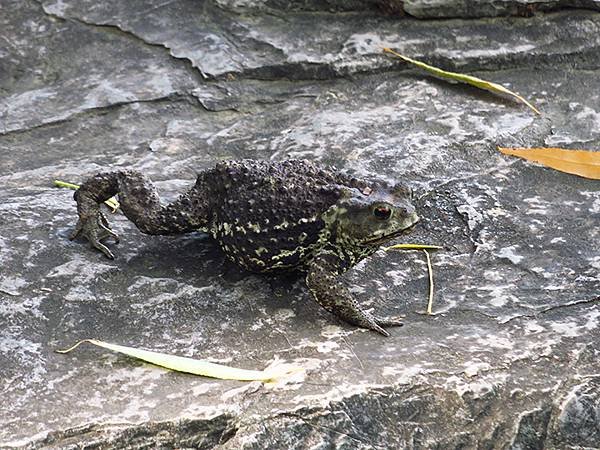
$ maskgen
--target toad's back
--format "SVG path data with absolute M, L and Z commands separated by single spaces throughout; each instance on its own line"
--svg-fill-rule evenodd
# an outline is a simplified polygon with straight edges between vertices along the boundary
M 220 162 L 204 181 L 209 188 L 211 200 L 212 219 L 209 230 L 229 257 L 248 269 L 255 271 L 264 271 L 301 265 L 310 258 L 314 251 L 322 246 L 328 236 L 321 216 L 339 197 L 340 176 L 333 170 L 321 169 L 306 161 L 290 160 L 278 163 L 244 160 Z

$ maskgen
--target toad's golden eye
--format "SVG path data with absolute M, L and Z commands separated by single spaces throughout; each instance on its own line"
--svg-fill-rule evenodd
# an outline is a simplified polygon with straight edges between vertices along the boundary
M 381 205 L 376 207 L 375 207 L 373 211 L 373 214 L 377 219 L 382 220 L 387 220 L 391 217 L 392 211 L 388 206 Z

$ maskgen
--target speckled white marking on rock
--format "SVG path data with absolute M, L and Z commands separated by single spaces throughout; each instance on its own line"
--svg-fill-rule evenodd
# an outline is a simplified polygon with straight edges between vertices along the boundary
M 58 278 L 65 277 L 70 280 L 70 289 L 64 297 L 66 301 L 73 301 L 94 300 L 95 297 L 90 288 L 94 283 L 92 282 L 103 274 L 115 269 L 113 266 L 97 262 L 93 264 L 89 264 L 82 256 L 76 255 L 72 260 L 55 267 L 45 276 L 48 278 Z
M 383 368 L 382 375 L 389 377 L 394 377 L 396 383 L 401 384 L 409 384 L 413 382 L 414 378 L 420 376 L 428 371 L 420 365 L 416 364 L 408 367 L 402 366 L 387 366 Z
M 494 48 L 487 46 L 487 48 L 466 50 L 448 50 L 438 49 L 438 53 L 450 59 L 454 59 L 458 60 L 468 58 L 475 58 L 488 57 L 492 54 L 497 55 L 507 55 L 519 53 L 526 53 L 536 48 L 536 45 L 532 44 L 521 44 L 523 45 L 507 46 L 501 45 Z
M 523 256 L 517 254 L 516 251 L 519 246 L 517 245 L 513 245 L 511 246 L 502 248 L 494 254 L 499 257 L 507 259 L 511 262 L 516 265 L 520 263 L 524 258 Z
M 4 301 L 0 300 L 0 317 L 7 319 L 16 320 L 17 316 L 32 318 L 43 321 L 47 319 L 40 307 L 47 297 L 45 296 L 35 296 L 31 297 L 26 295 L 22 295 L 17 298 L 13 298 L 9 301 Z M 0 297 L 2 294 L 0 291 Z
M 535 196 L 533 197 L 526 198 L 522 200 L 529 205 L 525 211 L 526 215 L 548 215 L 551 204 L 547 200 L 543 199 L 539 196 Z
M 4 277 L 0 279 L 0 290 L 16 295 L 19 295 L 19 291 L 29 283 L 23 278 L 15 276 L 7 276 L 9 277 Z
M 296 314 L 294 310 L 287 308 L 279 308 L 273 315 L 273 319 L 276 323 L 280 323 L 282 322 L 290 319 L 296 317 Z
M 131 284 L 127 287 L 127 291 L 132 297 L 132 302 L 130 306 L 132 309 L 147 310 L 151 310 L 161 304 L 167 304 L 183 297 L 193 297 L 202 292 L 212 292 L 215 288 L 211 285 L 199 287 L 179 282 L 170 278 L 155 278 L 144 276 L 138 276 L 133 279 Z M 146 291 L 157 291 L 162 293 L 156 295 L 147 295 Z
M 223 401 L 229 401 L 241 395 L 257 391 L 262 386 L 262 382 L 258 381 L 249 382 L 240 387 L 228 390 L 222 393 L 220 397 Z
M 592 213 L 600 213 L 600 191 L 583 191 L 580 193 L 588 199 L 592 198 L 593 200 L 592 206 L 588 209 Z
M 466 198 L 467 203 L 456 207 L 458 212 L 467 216 L 467 221 L 469 229 L 473 230 L 479 225 L 483 222 L 484 217 L 482 213 L 477 210 L 484 197 L 478 196 L 476 197 Z
M 487 363 L 479 361 L 471 361 L 466 363 L 466 366 L 463 372 L 467 377 L 471 378 L 476 376 L 482 371 L 486 371 L 491 369 L 491 365 Z
M 46 363 L 46 357 L 41 344 L 24 338 L 16 338 L 9 335 L 0 335 L 0 354 L 9 355 L 11 359 L 19 361 L 21 366 L 26 369 L 19 378 L 12 380 L 13 387 L 25 388 L 33 383 L 42 382 L 47 372 L 45 367 Z
M 508 374 L 496 374 L 492 375 L 486 374 L 485 376 L 476 378 L 475 381 L 466 381 L 462 378 L 455 375 L 449 377 L 445 382 L 444 387 L 449 390 L 453 390 L 458 393 L 458 395 L 462 397 L 467 392 L 472 393 L 473 397 L 477 398 L 482 396 L 493 390 L 498 386 L 503 384 L 508 377 Z
M 66 11 L 68 7 L 69 6 L 62 1 L 64 0 L 55 0 L 55 2 L 53 3 L 48 4 L 44 4 L 44 10 L 49 14 L 53 14 L 59 16 L 63 16 Z
M 537 320 L 528 320 L 528 321 L 524 323 L 523 328 L 526 334 L 536 334 L 545 331 L 545 328 L 539 324 Z
M 324 326 L 321 332 L 322 336 L 328 339 L 333 339 L 342 338 L 348 335 L 352 334 L 353 330 L 347 330 L 337 325 L 327 324 L 329 325 Z
M 320 353 L 325 354 L 330 353 L 335 350 L 336 352 L 336 356 L 342 359 L 348 359 L 351 357 L 351 353 L 349 349 L 345 348 L 340 348 L 340 345 L 336 342 L 332 340 L 322 341 L 314 341 L 307 338 L 303 338 L 298 344 L 293 347 L 299 349 L 308 348 L 312 348 L 316 349 Z
M 511 349 L 514 347 L 514 343 L 511 339 L 503 337 L 497 335 L 495 336 L 490 336 L 480 337 L 476 339 L 477 344 L 485 348 L 486 347 L 504 349 Z
M 550 323 L 550 326 L 554 332 L 560 334 L 564 337 L 575 337 L 580 336 L 579 328 L 576 322 L 572 320 L 566 320 L 568 321 Z
M 600 310 L 596 309 L 594 310 L 588 311 L 584 316 L 588 319 L 587 320 L 583 327 L 589 331 L 599 327 Z
M 516 287 L 513 285 L 492 285 L 490 286 L 486 286 L 478 287 L 477 290 L 480 291 L 488 292 L 490 299 L 488 302 L 489 305 L 496 307 L 500 307 L 504 306 L 510 302 L 518 302 L 518 298 L 510 293 L 507 293 L 507 291 L 515 291 Z

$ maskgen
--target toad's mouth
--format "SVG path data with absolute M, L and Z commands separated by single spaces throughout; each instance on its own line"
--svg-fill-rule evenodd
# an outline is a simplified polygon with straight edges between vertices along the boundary
M 367 245 L 369 246 L 382 244 L 391 240 L 399 236 L 407 234 L 411 232 L 416 226 L 419 221 L 418 217 L 412 224 L 407 227 L 378 237 L 373 239 L 365 240 L 362 245 Z

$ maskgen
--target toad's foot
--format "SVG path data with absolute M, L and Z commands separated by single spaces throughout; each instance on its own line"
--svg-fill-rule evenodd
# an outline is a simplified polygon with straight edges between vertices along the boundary
M 375 331 L 385 336 L 390 334 L 382 327 L 402 326 L 402 321 L 396 317 L 387 318 L 377 317 L 362 309 L 345 286 L 339 281 L 336 269 L 336 256 L 330 253 L 318 255 L 310 266 L 306 281 L 309 289 L 318 303 L 327 310 L 345 321 L 361 327 Z
M 390 335 L 383 327 L 403 326 L 403 323 L 400 319 L 391 317 L 387 318 L 373 316 L 366 312 L 361 310 L 357 306 L 349 316 L 342 317 L 347 321 L 355 324 L 361 327 L 375 331 L 387 337 Z
M 92 247 L 101 251 L 104 255 L 110 259 L 114 259 L 114 255 L 109 248 L 102 244 L 102 240 L 110 237 L 114 239 L 115 243 L 119 243 L 119 238 L 117 234 L 110 229 L 108 221 L 103 213 L 98 209 L 93 213 L 79 218 L 74 231 L 70 234 L 69 239 L 72 240 L 81 235 L 89 241 Z

